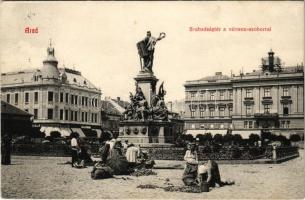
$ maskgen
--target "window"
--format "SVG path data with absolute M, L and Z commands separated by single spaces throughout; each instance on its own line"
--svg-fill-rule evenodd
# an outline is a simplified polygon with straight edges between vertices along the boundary
M 211 108 L 209 109 L 210 111 L 210 117 L 214 117 L 215 108 Z
M 233 99 L 233 91 L 231 89 L 229 92 L 229 99 Z
M 289 115 L 289 109 L 287 104 L 285 105 L 283 105 L 283 115 Z
M 246 114 L 247 116 L 252 115 L 252 106 L 250 105 L 246 105 Z
M 87 114 L 89 113 L 85 112 L 85 122 L 88 122 L 88 118 Z
M 264 105 L 264 112 L 265 114 L 269 114 L 270 112 L 270 105 Z
M 265 88 L 264 91 L 264 97 L 270 97 L 271 96 L 270 93 L 270 88 Z
M 85 97 L 85 105 L 87 108 L 88 104 L 88 97 Z
M 200 116 L 201 118 L 204 117 L 205 108 L 204 107 L 200 107 Z
M 226 110 L 222 107 L 220 108 L 219 109 L 219 115 L 220 117 L 224 117 L 224 110 Z
M 254 124 L 254 128 L 259 128 L 259 122 L 255 121 Z
M 69 101 L 69 94 L 67 92 L 65 95 L 65 100 L 67 104 Z
M 249 128 L 252 129 L 253 127 L 253 121 L 249 121 L 248 124 L 249 122 Z
M 64 94 L 62 93 L 60 93 L 60 102 L 63 102 L 64 100 Z
M 247 129 L 248 127 L 248 121 L 244 121 L 244 128 Z
M 68 110 L 65 110 L 65 113 L 64 120 L 68 120 Z
M 191 118 L 194 118 L 195 116 L 195 110 L 193 108 L 191 111 Z
M 203 100 L 204 99 L 205 91 L 200 91 L 200 99 Z
M 76 95 L 74 96 L 75 100 L 75 105 L 78 105 L 78 96 Z
M 95 99 L 95 106 L 98 107 L 98 101 L 99 100 Z
M 70 102 L 73 106 L 74 102 L 74 95 L 71 95 L 70 98 Z
M 84 121 L 84 112 L 81 112 L 81 121 Z
M 34 92 L 34 103 L 37 104 L 38 102 L 38 92 Z
M 284 128 L 285 128 L 285 121 L 282 121 L 281 123 L 281 127 Z
M 54 92 L 50 91 L 48 93 L 48 100 L 49 102 L 53 102 L 53 93 Z
M 290 121 L 286 121 L 286 128 L 289 128 L 290 126 Z
M 38 109 L 34 109 L 34 119 L 38 119 Z
M 81 105 L 84 106 L 84 97 L 82 95 L 81 100 Z
M 289 96 L 289 89 L 290 88 L 287 87 L 283 88 L 283 96 Z
M 15 96 L 15 105 L 19 104 L 18 103 L 18 93 L 16 93 Z
M 53 109 L 48 109 L 48 119 L 53 119 Z
M 29 93 L 27 91 L 25 94 L 25 103 L 29 103 Z
M 220 100 L 224 100 L 224 91 L 220 91 Z
M 215 100 L 215 93 L 216 92 L 212 91 L 210 93 L 210 100 Z
M 62 108 L 61 110 L 60 108 L 60 120 L 63 120 L 63 113 L 64 113 Z
M 76 110 L 74 113 L 74 120 L 77 121 L 78 121 L 78 115 L 77 117 L 78 113 Z
M 228 109 L 229 111 L 229 116 L 231 116 L 232 115 L 233 107 L 230 106 Z
M 252 89 L 246 89 L 246 97 L 248 98 L 252 98 L 253 96 Z
M 8 94 L 7 93 L 6 98 L 7 103 L 10 103 L 10 94 Z
M 74 112 L 72 110 L 70 113 L 70 120 L 73 121 L 74 119 Z

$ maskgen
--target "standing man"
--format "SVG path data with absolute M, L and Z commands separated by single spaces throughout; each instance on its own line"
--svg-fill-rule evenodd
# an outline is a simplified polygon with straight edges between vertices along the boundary
M 71 143 L 72 157 L 72 167 L 74 167 L 74 163 L 77 162 L 78 157 L 78 153 L 79 147 L 77 139 L 78 138 L 78 134 L 73 132 L 72 135 Z
M 1 164 L 6 165 L 10 165 L 11 163 L 11 138 L 9 134 L 8 133 L 4 133 L 6 134 L 1 138 Z

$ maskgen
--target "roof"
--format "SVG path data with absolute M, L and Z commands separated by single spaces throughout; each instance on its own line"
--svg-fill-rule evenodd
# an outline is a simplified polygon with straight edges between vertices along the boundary
M 28 70 L 16 71 L 12 72 L 2 73 L 1 76 L 1 85 L 22 84 L 20 83 L 30 83 L 34 81 L 34 75 L 40 75 L 41 73 L 42 72 L 38 69 L 30 69 Z
M 129 102 L 121 100 L 115 99 L 111 99 L 114 101 L 120 106 L 123 108 L 127 107 L 131 104 Z
M 112 103 L 107 100 L 101 100 L 101 104 L 102 110 L 103 111 L 107 114 L 121 115 L 121 112 L 115 108 L 115 107 Z
M 1 100 L 1 114 L 13 115 L 24 116 L 31 117 L 32 115 L 27 112 L 24 111 L 6 102 Z
M 201 81 L 210 81 L 225 80 L 229 80 L 230 78 L 229 76 L 220 74 L 220 75 L 209 76 L 199 79 Z
M 75 85 L 81 87 L 87 87 L 89 89 L 94 89 L 98 90 L 98 88 L 93 85 L 89 80 L 82 76 L 80 72 L 75 70 L 72 70 L 68 68 L 59 68 L 60 74 L 66 74 L 67 78 L 67 83 L 71 85 Z

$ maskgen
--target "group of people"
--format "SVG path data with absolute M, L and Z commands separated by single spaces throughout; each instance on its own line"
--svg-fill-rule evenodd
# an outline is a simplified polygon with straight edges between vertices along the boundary
M 233 184 L 235 183 L 231 181 L 222 181 L 220 175 L 218 165 L 215 161 L 211 160 L 209 160 L 201 165 L 198 161 L 198 155 L 196 150 L 196 146 L 194 143 L 190 143 L 189 145 L 188 143 L 188 149 L 185 154 L 184 159 L 186 162 L 182 179 L 185 185 L 190 186 L 201 185 L 204 183 L 208 184 L 209 187 L 220 187 L 224 185 L 228 185 Z
M 140 145 L 136 146 L 131 143 L 129 144 L 127 139 L 123 144 L 120 139 L 112 138 L 102 142 L 99 148 L 99 152 L 100 160 L 94 164 L 92 173 L 92 177 L 97 178 L 96 174 L 102 172 L 103 175 L 98 175 L 102 178 L 106 178 L 111 175 L 125 175 L 129 174 L 133 172 L 135 168 L 153 168 L 154 162 L 148 155 L 148 153 L 141 150 Z M 72 135 L 71 143 L 72 157 L 72 167 L 80 168 L 85 167 L 86 158 L 90 157 L 86 151 L 85 147 L 78 142 L 82 140 L 78 139 L 77 135 Z

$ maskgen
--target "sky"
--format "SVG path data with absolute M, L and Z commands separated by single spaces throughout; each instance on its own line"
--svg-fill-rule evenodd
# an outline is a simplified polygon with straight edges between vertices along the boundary
M 244 72 L 249 72 L 259 69 L 261 58 L 266 56 L 270 48 L 280 57 L 286 66 L 291 66 L 302 63 L 304 59 L 304 7 L 302 1 L 262 1 L 226 2 L 222 1 L 176 2 L 107 2 L 81 2 L 5 2 L 1 4 L 0 25 L 0 60 L 1 72 L 5 72 L 35 68 L 40 68 L 45 57 L 50 38 L 55 49 L 55 55 L 59 62 L 59 67 L 66 67 L 78 70 L 88 79 L 102 91 L 102 97 L 109 96 L 114 98 L 119 97 L 128 101 L 129 92 L 134 92 L 135 83 L 133 78 L 137 75 L 140 69 L 139 56 L 136 47 L 136 43 L 144 38 L 147 31 L 151 31 L 153 36 L 158 36 L 160 32 L 166 32 L 166 38 L 158 42 L 155 50 L 153 71 L 159 80 L 159 85 L 164 80 L 164 87 L 167 92 L 166 99 L 168 101 L 184 99 L 184 83 L 188 80 L 194 80 L 213 75 L 219 71 L 227 75 L 239 73 L 242 68 Z M 189 27 L 272 27 L 270 32 L 199 32 L 189 31 Z M 38 34 L 24 34 L 25 27 L 38 28 Z

